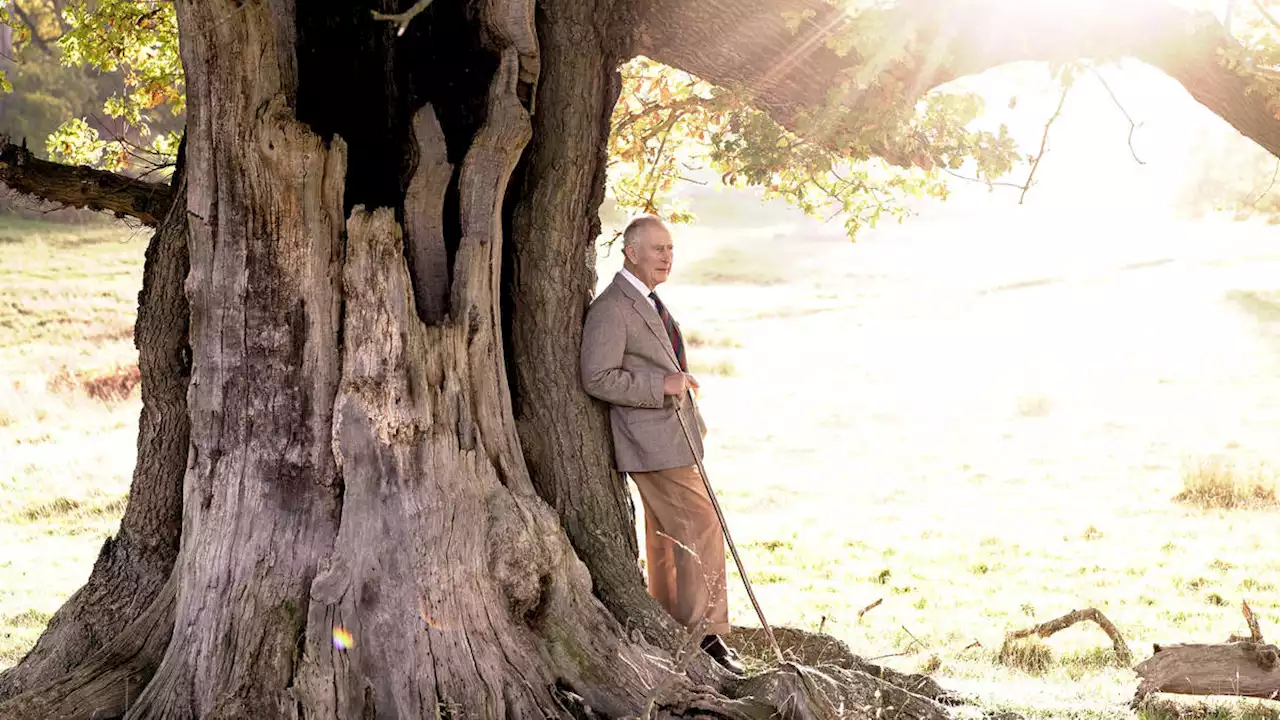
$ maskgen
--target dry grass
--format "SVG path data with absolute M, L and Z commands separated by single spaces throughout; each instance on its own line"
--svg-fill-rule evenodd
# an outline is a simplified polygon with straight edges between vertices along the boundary
M 696 260 L 689 266 L 678 271 L 680 282 L 698 285 L 741 284 L 761 286 L 778 285 L 788 281 L 786 258 L 775 253 L 766 253 L 754 248 L 742 248 L 734 246 L 722 246 L 708 256 Z
M 1252 291 L 1242 291 L 1228 292 L 1228 297 L 1260 322 L 1267 323 L 1280 323 L 1280 292 Z
M 1182 476 L 1183 490 L 1173 498 L 1177 501 L 1209 509 L 1232 509 L 1273 507 L 1277 505 L 1276 484 L 1276 475 L 1262 464 L 1241 468 L 1234 461 L 1217 456 L 1201 459 L 1184 467 Z
M 698 377 L 709 376 L 731 377 L 738 373 L 737 365 L 731 358 L 723 357 L 708 357 L 700 355 L 690 357 L 689 372 Z
M 1053 651 L 1039 638 L 1034 636 L 1015 640 L 1007 640 L 1002 644 L 998 656 L 999 662 L 1004 666 L 1033 675 L 1041 675 L 1051 668 L 1054 663 Z
M 971 238 L 962 250 L 947 232 L 921 233 L 917 246 L 834 243 L 811 263 L 827 272 L 794 284 L 692 284 L 680 268 L 669 292 L 696 362 L 734 371 L 701 375 L 700 406 L 709 423 L 707 465 L 770 623 L 829 632 L 861 654 L 902 670 L 934 669 L 942 683 L 994 711 L 1014 710 L 1031 719 L 1129 720 L 1134 678 L 1092 629 L 1069 629 L 1041 642 L 1038 659 L 999 655 L 1005 632 L 1080 607 L 1097 607 L 1113 620 L 1139 654 L 1154 642 L 1213 642 L 1243 630 L 1238 601 L 1247 599 L 1270 634 L 1280 627 L 1274 524 L 1240 512 L 1212 512 L 1170 501 L 1181 487 L 1180 459 L 1217 453 L 1228 443 L 1276 460 L 1280 399 L 1277 360 L 1258 351 L 1275 336 L 1267 323 L 1222 321 L 1224 291 L 1179 275 L 1160 282 L 1175 262 L 1086 287 L 1074 282 L 987 295 L 961 281 L 1030 242 L 1025 232 L 994 250 Z M 48 379 L 66 365 L 71 373 L 125 367 L 137 361 L 128 336 L 140 278 L 142 239 L 55 243 L 40 237 L 0 246 L 0 507 L 0 667 L 15 661 L 34 641 L 46 619 L 86 578 L 103 539 L 115 529 L 132 468 L 138 405 L 136 389 L 122 402 L 95 401 L 86 391 L 49 392 Z M 757 622 L 731 564 L 730 620 L 746 626 Z M 1204 269 L 1212 279 L 1237 271 L 1278 278 L 1276 263 L 1244 261 Z M 1073 252 L 1105 252 L 1079 247 L 1093 236 L 1074 231 L 1062 243 Z M 758 257 L 768 259 L 791 251 L 790 239 Z M 612 276 L 617 256 L 601 265 L 602 282 Z M 881 597 L 884 603 L 860 619 L 857 612 Z M 1173 253 L 1160 235 L 1159 258 Z M 744 248 L 736 234 L 723 245 Z M 949 252 L 973 262 L 961 268 Z M 1019 279 L 1010 269 L 999 282 Z
M 1040 395 L 1020 396 L 1017 401 L 1017 414 L 1022 417 L 1032 418 L 1045 417 L 1051 414 L 1053 405 L 1052 400 L 1046 396 Z
M 0 526 L 0 669 L 18 660 L 33 643 L 54 610 L 86 579 L 104 539 L 115 531 L 123 510 L 134 459 L 139 406 L 137 356 L 131 341 L 147 233 L 101 224 L 74 226 L 0 218 L 0 378 Z
M 683 333 L 687 345 L 692 348 L 741 348 L 741 342 L 731 335 L 722 332 L 706 331 L 698 329 L 694 329 Z
M 1140 720 L 1280 720 L 1280 705 L 1261 701 L 1237 698 L 1221 697 L 1206 700 L 1201 698 L 1156 696 L 1146 701 L 1139 709 L 1138 715 Z
M 62 367 L 46 381 L 49 391 L 57 393 L 81 392 L 93 399 L 109 402 L 117 402 L 128 398 L 138 386 L 140 382 L 140 373 L 137 363 L 123 365 L 115 365 L 105 368 L 79 370 Z

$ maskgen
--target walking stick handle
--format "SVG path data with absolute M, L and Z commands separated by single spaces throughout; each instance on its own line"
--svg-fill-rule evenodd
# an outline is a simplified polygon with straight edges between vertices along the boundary
M 772 630 L 755 595 L 747 573 L 731 536 L 727 523 L 700 456 L 694 443 L 693 436 L 678 404 L 676 413 L 715 512 L 719 521 L 728 546 L 744 584 L 745 589 L 770 643 L 779 664 L 786 664 L 785 659 Z M 687 391 L 690 407 L 696 412 L 696 403 L 691 389 Z

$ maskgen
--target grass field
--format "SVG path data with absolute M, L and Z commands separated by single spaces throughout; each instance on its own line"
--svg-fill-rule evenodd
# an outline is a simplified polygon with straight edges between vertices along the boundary
M 861 654 L 907 670 L 927 669 L 986 708 L 1015 710 L 1032 717 L 1122 718 L 1135 685 L 1133 672 L 1118 666 L 1101 631 L 1080 625 L 1052 637 L 1011 665 L 1000 660 L 1003 634 L 1083 607 L 1097 607 L 1115 622 L 1141 660 L 1154 642 L 1219 641 L 1244 629 L 1238 603 L 1247 599 L 1272 637 L 1280 634 L 1279 510 L 1269 504 L 1265 492 L 1280 462 L 1280 250 L 1275 229 L 1204 224 L 1142 230 L 1119 224 L 1100 233 L 1062 220 L 982 217 L 980 238 L 958 241 L 954 235 L 979 221 L 955 212 L 879 231 L 855 246 L 832 235 L 835 230 L 789 220 L 772 227 L 681 230 L 676 272 L 663 297 L 686 329 L 708 424 L 708 467 L 771 623 L 834 633 Z M 138 395 L 90 397 L 100 378 L 125 378 L 134 355 L 130 334 L 146 236 L 127 230 L 0 222 L 0 668 L 18 660 L 60 602 L 86 578 L 102 541 L 118 522 L 133 461 Z M 736 577 L 731 584 L 732 620 L 756 624 Z M 601 259 L 601 282 L 610 280 L 617 252 Z M 880 598 L 884 602 L 859 620 L 858 611 Z
M 96 392 L 95 378 L 127 377 L 137 363 L 131 335 L 147 234 L 114 225 L 69 226 L 0 218 L 0 668 L 16 662 L 34 641 L 54 610 L 85 580 L 103 540 L 113 532 L 122 513 L 134 459 L 139 403 L 137 389 L 125 395 Z

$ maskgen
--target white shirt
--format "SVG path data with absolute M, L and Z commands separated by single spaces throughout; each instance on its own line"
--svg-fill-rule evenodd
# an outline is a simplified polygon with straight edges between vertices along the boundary
M 656 304 L 650 295 L 653 291 L 645 283 L 640 280 L 624 267 L 619 273 L 636 288 L 646 299 L 652 308 L 656 309 Z

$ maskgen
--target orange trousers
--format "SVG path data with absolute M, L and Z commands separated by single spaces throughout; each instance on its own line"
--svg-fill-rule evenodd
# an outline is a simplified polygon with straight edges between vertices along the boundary
M 659 471 L 629 473 L 640 493 L 645 512 L 645 535 L 649 593 L 684 627 L 692 628 L 705 618 L 709 623 L 705 633 L 723 635 L 729 632 L 727 604 L 725 549 L 722 529 L 697 467 L 689 466 Z

